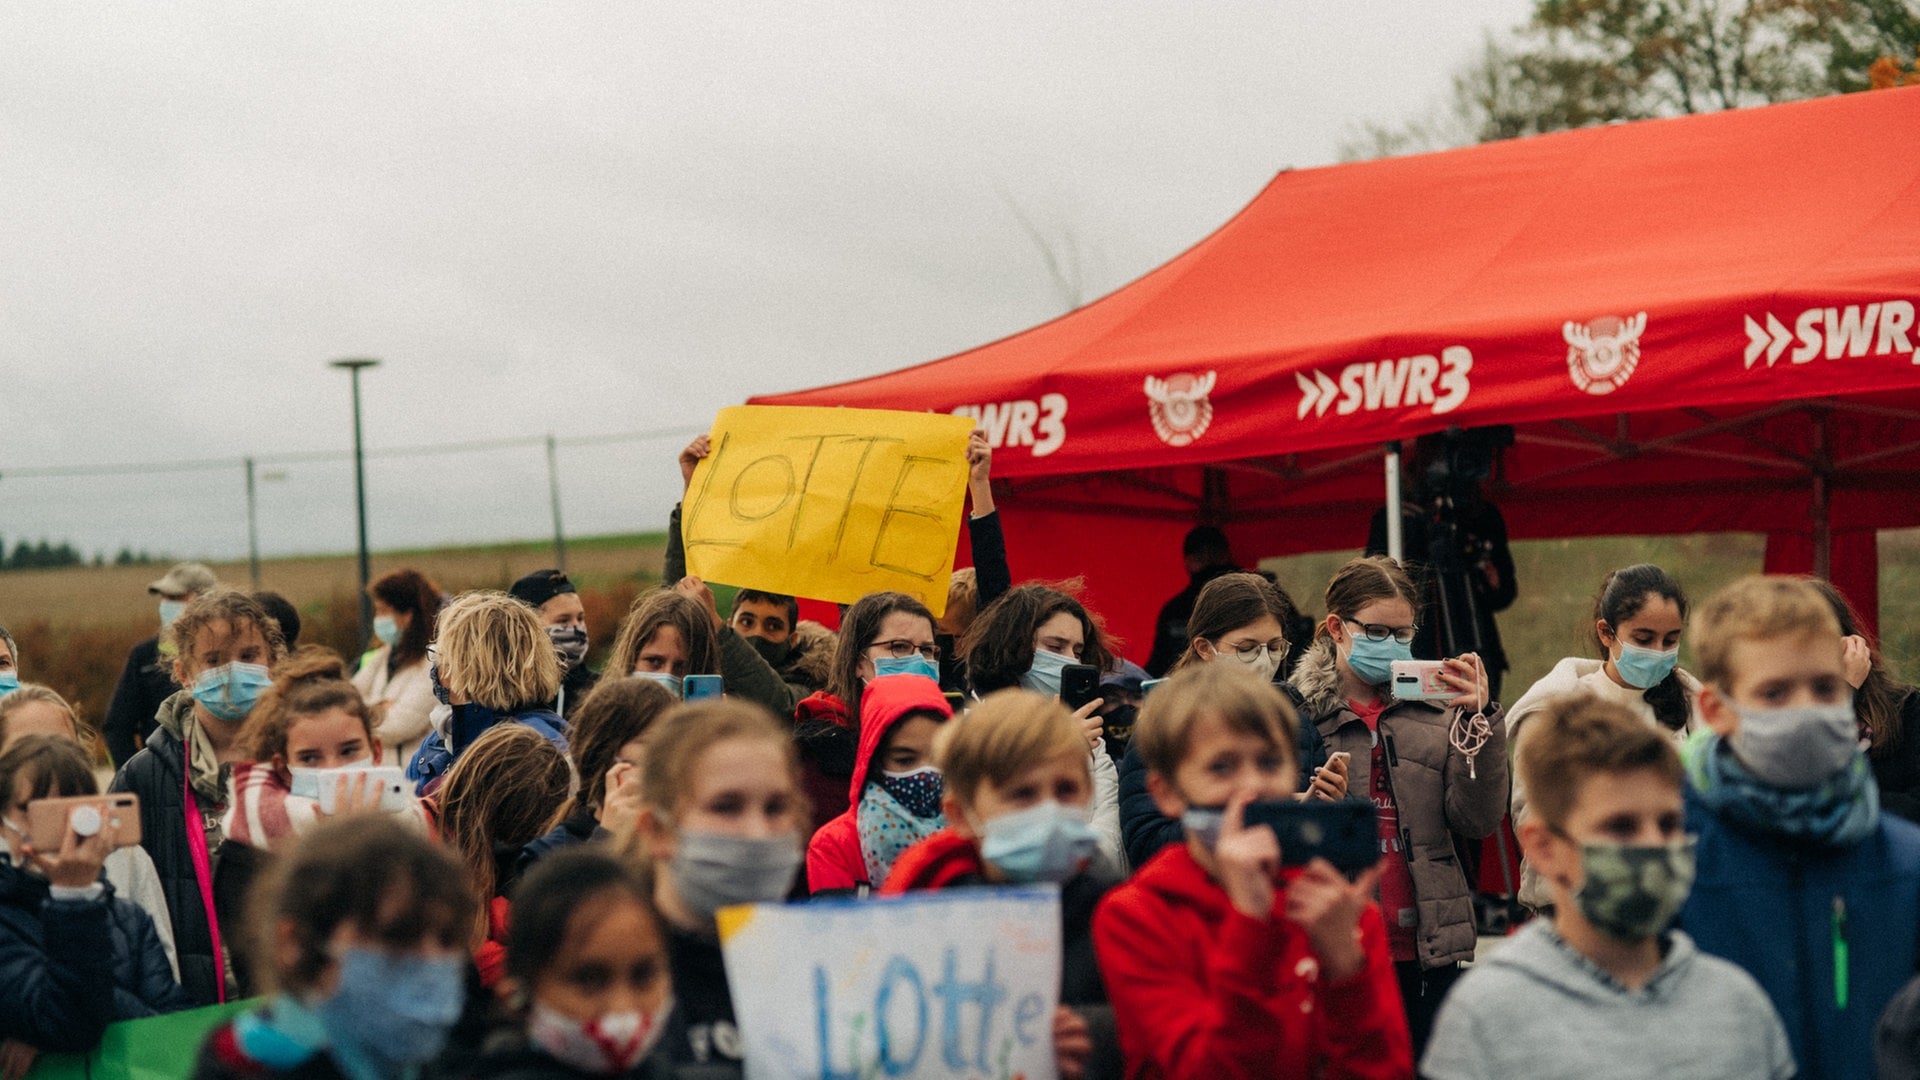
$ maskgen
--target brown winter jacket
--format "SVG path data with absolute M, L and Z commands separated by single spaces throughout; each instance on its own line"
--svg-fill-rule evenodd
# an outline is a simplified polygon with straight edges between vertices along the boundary
M 1475 758 L 1472 777 L 1465 756 L 1451 746 L 1448 730 L 1459 712 L 1418 701 L 1395 701 L 1381 714 L 1378 727 L 1385 746 L 1389 787 L 1399 810 L 1404 852 L 1411 873 L 1418 915 L 1417 950 L 1423 969 L 1472 959 L 1477 941 L 1470 886 L 1460 865 L 1450 831 L 1475 839 L 1494 833 L 1506 811 L 1509 782 L 1504 724 L 1495 705 L 1488 708 L 1490 736 Z M 1350 752 L 1348 791 L 1363 796 L 1371 790 L 1372 735 L 1341 695 L 1337 665 L 1331 644 L 1322 638 L 1303 656 L 1289 681 L 1302 697 L 1301 722 L 1315 724 L 1330 752 Z

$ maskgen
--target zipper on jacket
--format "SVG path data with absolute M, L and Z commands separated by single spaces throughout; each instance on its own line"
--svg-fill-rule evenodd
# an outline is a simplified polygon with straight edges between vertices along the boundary
M 1849 996 L 1849 947 L 1847 935 L 1847 915 L 1844 897 L 1835 894 L 1832 904 L 1832 933 L 1834 993 L 1836 1009 L 1843 1011 L 1847 1009 Z

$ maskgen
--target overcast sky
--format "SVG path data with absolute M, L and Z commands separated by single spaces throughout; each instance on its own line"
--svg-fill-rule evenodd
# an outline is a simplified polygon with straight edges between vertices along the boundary
M 1522 20 L 1527 0 L 1298 0 L 1163 2 L 580 3 L 44 4 L 11 0 L 0 8 L 0 474 L 0 535 L 231 558 L 247 545 L 239 469 L 111 478 L 19 478 L 8 469 L 345 450 L 351 443 L 347 378 L 324 361 L 354 354 L 385 358 L 363 383 L 368 447 L 702 428 L 716 409 L 756 394 L 860 377 L 959 351 L 1058 315 L 1063 301 L 1014 207 L 1058 248 L 1078 251 L 1088 300 L 1173 257 L 1233 214 L 1279 169 L 1329 163 L 1359 125 L 1429 112 L 1485 33 Z M 534 447 L 369 462 L 370 531 L 376 548 L 540 536 L 549 529 L 544 452 Z M 676 436 L 559 451 L 566 524 L 576 534 L 658 528 L 677 491 Z M 350 550 L 354 537 L 349 464 L 263 465 L 259 535 L 267 554 Z

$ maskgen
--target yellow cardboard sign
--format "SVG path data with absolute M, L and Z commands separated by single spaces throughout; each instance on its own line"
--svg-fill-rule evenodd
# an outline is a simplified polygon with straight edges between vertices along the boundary
M 690 572 L 715 582 L 850 604 L 869 592 L 893 590 L 917 597 L 938 617 L 944 610 L 968 478 L 967 443 L 974 421 L 951 415 L 884 410 L 773 406 L 737 406 L 720 410 L 710 433 L 711 450 L 695 470 L 682 516 L 682 535 Z

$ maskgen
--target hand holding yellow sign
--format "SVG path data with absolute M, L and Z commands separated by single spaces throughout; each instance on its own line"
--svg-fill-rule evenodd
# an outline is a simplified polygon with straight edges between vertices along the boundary
M 707 580 L 847 604 L 873 591 L 895 590 L 920 598 L 936 616 L 943 614 L 968 479 L 967 442 L 974 421 L 950 415 L 879 410 L 739 405 L 719 411 L 710 435 L 712 451 L 696 466 L 682 516 L 682 534 L 690 572 Z

